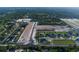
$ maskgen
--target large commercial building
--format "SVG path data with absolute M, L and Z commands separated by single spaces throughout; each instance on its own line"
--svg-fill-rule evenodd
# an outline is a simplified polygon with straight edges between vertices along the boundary
M 29 18 L 25 19 L 19 19 L 15 22 L 30 22 L 32 20 Z
M 26 45 L 30 43 L 32 39 L 35 34 L 32 33 L 36 33 L 34 31 L 36 30 L 34 30 L 36 23 L 34 22 L 29 22 L 27 26 L 26 25 L 25 29 L 21 35 L 17 43 L 19 44 Z

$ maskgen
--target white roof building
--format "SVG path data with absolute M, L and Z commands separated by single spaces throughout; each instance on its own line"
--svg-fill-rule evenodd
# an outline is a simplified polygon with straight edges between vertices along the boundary
M 32 20 L 29 18 L 27 19 L 19 19 L 15 21 L 17 22 L 30 22 Z

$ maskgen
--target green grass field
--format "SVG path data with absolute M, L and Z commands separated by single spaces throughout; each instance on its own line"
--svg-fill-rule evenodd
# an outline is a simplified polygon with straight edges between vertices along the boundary
M 61 44 L 66 45 L 75 45 L 75 42 L 72 40 L 53 40 L 50 42 L 54 44 L 58 44 L 63 45 Z

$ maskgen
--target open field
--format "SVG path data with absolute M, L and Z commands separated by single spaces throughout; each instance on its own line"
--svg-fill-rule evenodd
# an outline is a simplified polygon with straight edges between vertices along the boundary
M 49 31 L 53 31 L 60 32 L 66 31 L 66 32 L 70 30 L 70 27 L 69 27 L 65 25 L 66 26 L 56 25 L 39 25 L 36 27 L 37 31 L 47 31 L 45 30 Z
M 72 40 L 63 40 L 59 39 L 61 40 L 52 40 L 51 43 L 58 45 L 74 45 L 76 43 Z

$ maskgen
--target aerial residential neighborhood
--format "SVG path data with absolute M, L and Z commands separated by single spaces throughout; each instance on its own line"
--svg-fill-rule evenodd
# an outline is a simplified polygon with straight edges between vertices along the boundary
M 64 8 L 65 7 L 60 8 L 54 7 L 56 8 L 52 7 L 48 7 L 38 8 L 40 7 L 33 8 L 29 7 L 23 8 L 18 7 L 16 8 L 0 8 L 1 12 L 0 13 L 0 52 L 5 52 L 3 51 L 8 52 L 37 52 L 35 51 L 42 52 L 69 52 L 73 51 L 75 52 L 79 51 L 79 14 L 76 13 L 79 12 L 79 11 L 75 12 L 76 11 L 75 8 L 72 8 L 74 11 L 71 11 L 71 8 L 67 8 L 68 7 Z

